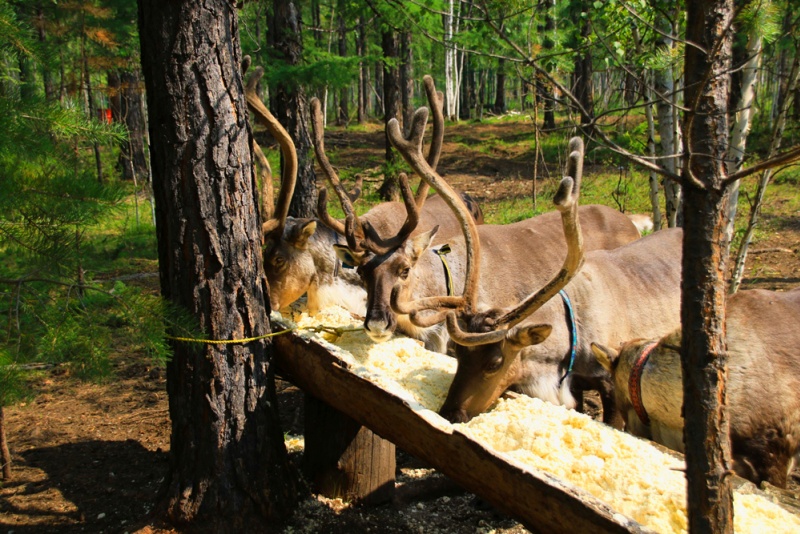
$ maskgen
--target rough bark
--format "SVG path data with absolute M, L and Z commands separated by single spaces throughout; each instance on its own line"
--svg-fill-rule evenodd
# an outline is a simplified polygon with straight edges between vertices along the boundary
M 279 82 L 272 94 L 274 98 L 273 113 L 293 139 L 298 157 L 298 174 L 294 193 L 290 206 L 289 215 L 295 217 L 316 217 L 318 194 L 313 156 L 313 148 L 309 131 L 309 117 L 306 94 L 302 87 L 289 85 Z M 292 66 L 300 64 L 303 53 L 300 12 L 296 3 L 290 0 L 273 0 L 273 17 L 269 32 L 270 44 L 278 58 Z
M 139 0 L 139 26 L 143 71 L 147 87 L 161 287 L 164 298 L 192 314 L 206 339 L 232 340 L 261 336 L 269 332 L 268 288 L 261 261 L 261 234 L 245 99 L 240 69 L 241 57 L 235 4 L 225 0 L 163 2 L 159 0 Z M 169 470 L 154 513 L 182 530 L 207 530 L 217 532 L 244 532 L 255 524 L 268 525 L 291 511 L 296 499 L 296 481 L 289 463 L 278 418 L 270 340 L 261 339 L 244 343 L 218 344 L 172 341 L 173 355 L 167 366 L 167 386 L 172 427 Z
M 683 169 L 684 240 L 681 319 L 683 331 L 682 366 L 684 381 L 684 438 L 687 462 L 689 531 L 693 533 L 714 533 L 733 532 L 732 490 L 730 473 L 731 465 L 726 389 L 727 359 L 725 340 L 725 279 L 728 250 L 724 245 L 725 217 L 728 201 L 728 188 L 724 187 L 729 131 L 727 101 L 730 90 L 732 0 L 692 0 L 687 3 L 687 40 L 700 46 L 687 46 L 685 53 L 686 103 L 685 129 L 688 157 Z

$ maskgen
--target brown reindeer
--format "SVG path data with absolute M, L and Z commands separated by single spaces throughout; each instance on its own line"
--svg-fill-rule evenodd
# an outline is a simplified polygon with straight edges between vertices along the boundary
M 480 294 L 476 295 L 474 305 L 499 307 L 513 304 L 539 286 L 547 274 L 556 268 L 566 252 L 557 213 L 549 213 L 508 225 L 483 225 L 447 239 L 451 252 L 448 257 L 453 286 L 457 292 L 463 287 L 475 285 L 474 274 L 468 273 L 469 251 L 479 247 L 487 252 L 480 256 L 480 272 L 485 273 L 480 280 Z M 407 240 L 384 254 L 368 256 L 359 262 L 359 273 L 367 284 L 368 304 L 365 326 L 373 340 L 380 341 L 389 338 L 396 329 L 409 336 L 425 340 L 428 349 L 444 352 L 448 336 L 443 324 L 444 314 L 420 312 L 412 316 L 391 306 L 392 291 L 398 292 L 397 301 L 418 300 L 447 293 L 446 276 L 436 250 L 421 238 Z M 390 140 L 418 175 L 438 191 L 466 227 L 465 207 L 449 186 L 422 157 L 422 138 L 428 111 L 422 107 L 415 113 L 408 139 L 403 138 L 397 121 L 391 120 L 387 126 Z M 599 206 L 580 207 L 583 235 L 590 249 L 614 248 L 639 238 L 639 233 L 628 217 L 611 208 Z M 463 302 L 456 297 L 451 297 L 451 305 Z
M 284 171 L 275 219 L 264 225 L 264 265 L 270 288 L 271 307 L 277 310 L 285 307 L 307 294 L 307 307 L 311 313 L 334 303 L 342 305 L 357 315 L 363 316 L 365 312 L 366 293 L 358 275 L 350 269 L 343 269 L 333 247 L 344 242 L 339 233 L 325 225 L 318 218 L 299 218 L 287 217 L 289 203 L 293 193 L 297 167 L 297 158 L 292 141 L 256 95 L 255 88 L 258 79 L 255 75 L 248 80 L 246 92 L 251 111 L 261 122 L 265 123 L 280 144 L 284 157 Z M 375 207 L 361 217 L 370 228 L 382 234 L 398 233 L 406 213 L 403 203 L 387 202 Z M 434 196 L 419 211 L 421 227 L 429 227 L 440 221 L 457 229 L 458 225 L 446 204 Z M 324 153 L 322 121 L 319 106 L 312 101 L 317 154 Z M 437 161 L 441 150 L 444 120 L 435 120 L 430 158 Z M 359 179 L 354 192 L 341 191 L 351 205 L 359 193 L 361 184 Z M 475 215 L 483 220 L 478 207 Z M 325 164 L 333 171 L 325 156 Z
M 396 310 L 414 317 L 428 310 L 439 316 L 446 314 L 448 331 L 455 344 L 458 368 L 441 413 L 452 421 L 464 421 L 485 410 L 509 387 L 560 405 L 575 407 L 579 404 L 574 395 L 586 389 L 599 389 L 603 401 L 604 417 L 609 422 L 615 421 L 610 377 L 593 357 L 587 340 L 606 339 L 613 343 L 624 341 L 631 332 L 657 332 L 679 324 L 681 230 L 664 230 L 614 249 L 587 252 L 583 267 L 578 272 L 579 237 L 588 235 L 577 202 L 582 172 L 583 150 L 581 139 L 575 138 L 571 141 L 567 174 L 554 201 L 561 212 L 568 249 L 566 262 L 555 277 L 547 281 L 540 272 L 536 291 L 529 291 L 524 299 L 505 305 L 483 306 L 485 295 L 500 283 L 510 284 L 515 278 L 524 276 L 524 266 L 505 267 L 499 262 L 492 271 L 477 275 L 475 266 L 462 298 L 436 297 L 407 301 L 399 287 L 393 291 L 392 303 Z M 472 262 L 482 273 L 492 251 L 485 250 L 474 229 L 464 226 L 464 232 L 476 234 L 470 241 L 481 243 L 471 254 Z M 572 210 L 580 215 L 581 234 L 571 222 Z M 621 294 L 630 295 L 623 306 L 618 300 Z M 566 298 L 558 297 L 562 289 Z
M 800 364 L 800 355 L 797 351 L 797 326 L 800 322 L 800 288 L 784 293 L 762 290 L 740 291 L 728 299 L 726 310 L 726 341 L 728 362 L 727 397 L 733 465 L 736 473 L 758 484 L 765 480 L 779 487 L 785 487 L 800 447 L 800 379 L 797 374 Z M 680 350 L 682 330 L 678 329 L 659 339 L 642 339 L 626 342 L 618 352 L 601 344 L 592 344 L 592 349 L 600 364 L 611 373 L 614 381 L 616 402 L 625 422 L 626 430 L 635 435 L 653 440 L 679 452 L 684 452 L 682 407 L 683 392 Z

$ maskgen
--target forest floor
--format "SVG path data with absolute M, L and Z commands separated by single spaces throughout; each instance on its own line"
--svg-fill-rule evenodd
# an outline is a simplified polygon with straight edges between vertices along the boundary
M 58 367 L 43 376 L 29 401 L 6 408 L 7 433 L 13 459 L 12 480 L 0 484 L 0 534 L 103 532 L 175 532 L 142 525 L 167 472 L 170 441 L 170 424 L 164 370 L 145 363 L 136 355 L 120 353 L 114 356 L 115 377 L 103 384 L 88 384 L 77 380 Z M 488 533 L 520 534 L 529 531 L 405 453 L 398 450 L 397 497 L 393 503 L 372 507 L 354 506 L 309 493 L 282 532 L 307 533 Z M 466 124 L 447 131 L 461 136 L 462 144 L 446 143 L 439 168 L 453 184 L 483 202 L 530 195 L 529 167 L 522 155 L 505 148 L 498 154 L 464 154 L 464 138 L 494 136 L 500 139 L 516 135 L 520 124 Z M 800 217 L 781 209 L 782 199 L 774 199 L 764 210 L 765 219 L 772 219 L 774 231 L 767 232 L 753 246 L 757 252 L 748 263 L 745 287 L 780 289 L 796 286 L 800 275 Z M 380 155 L 383 134 L 374 132 L 335 133 L 327 138 L 328 149 L 337 151 L 341 167 Z M 277 383 L 284 432 L 301 437 L 303 393 L 285 381 Z M 297 446 L 289 451 L 293 462 L 300 462 L 303 450 Z M 791 488 L 797 494 L 800 480 L 796 471 Z M 157 278 L 150 279 L 156 291 Z

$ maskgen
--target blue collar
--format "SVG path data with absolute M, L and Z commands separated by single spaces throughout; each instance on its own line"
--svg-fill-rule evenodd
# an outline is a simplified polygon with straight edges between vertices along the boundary
M 570 358 L 569 365 L 565 374 L 559 381 L 559 387 L 570 373 L 572 372 L 576 357 L 577 337 L 577 328 L 574 311 L 570 300 L 567 294 L 563 289 L 559 293 L 565 305 L 570 332 Z

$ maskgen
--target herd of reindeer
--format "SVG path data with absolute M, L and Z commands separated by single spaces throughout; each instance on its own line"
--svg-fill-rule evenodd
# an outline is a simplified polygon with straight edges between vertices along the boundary
M 249 86 L 249 108 L 279 142 L 284 158 L 282 185 L 274 217 L 264 223 L 264 260 L 272 309 L 280 310 L 306 294 L 310 314 L 336 302 L 364 319 L 364 330 L 374 342 L 386 341 L 396 332 L 422 341 L 428 349 L 457 357 L 457 370 L 440 413 L 451 422 L 464 422 L 487 409 L 508 389 L 582 411 L 584 391 L 599 391 L 604 422 L 683 453 L 680 310 L 682 229 L 661 229 L 643 237 L 628 216 L 603 205 L 578 206 L 585 148 L 580 138 L 570 139 L 566 173 L 553 200 L 557 211 L 507 225 L 484 224 L 480 209 L 468 195 L 457 193 L 436 171 L 444 133 L 441 95 L 428 75 L 423 80 L 433 118 L 432 141 L 426 158 L 422 150 L 429 109 L 418 108 L 405 136 L 395 118 L 387 124 L 388 139 L 421 180 L 415 195 L 405 174 L 398 176 L 403 202 L 383 202 L 359 217 L 353 208 L 355 194 L 345 189 L 325 153 L 322 110 L 316 98 L 311 103 L 316 158 L 346 215 L 342 222 L 327 212 L 327 189 L 319 188 L 318 218 L 286 217 L 296 178 L 296 155 L 292 141 Z M 727 299 L 728 401 L 734 472 L 753 481 L 785 487 L 800 449 L 800 359 L 796 346 L 800 312 L 800 288 L 791 291 L 743 290 Z

